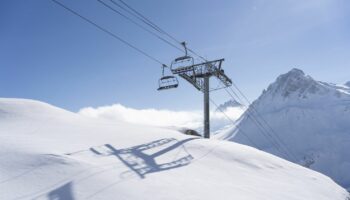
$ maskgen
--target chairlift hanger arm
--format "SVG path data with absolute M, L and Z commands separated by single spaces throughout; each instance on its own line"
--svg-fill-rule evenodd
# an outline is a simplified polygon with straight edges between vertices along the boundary
M 188 54 L 187 47 L 186 46 L 186 42 L 185 41 L 181 43 L 183 46 L 185 50 L 185 56 L 189 55 Z

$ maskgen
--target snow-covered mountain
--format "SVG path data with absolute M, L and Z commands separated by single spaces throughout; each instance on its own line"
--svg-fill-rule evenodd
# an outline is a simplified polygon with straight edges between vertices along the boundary
M 242 107 L 242 104 L 237 101 L 233 99 L 232 99 L 228 101 L 223 103 L 224 104 L 220 104 L 217 108 L 216 111 L 224 111 L 230 108 L 238 107 Z
M 350 87 L 350 81 L 349 81 L 345 83 L 345 87 L 346 86 Z
M 0 99 L 0 199 L 8 200 L 31 199 L 69 200 L 90 199 L 153 199 L 230 199 L 308 200 L 312 199 L 325 200 L 344 200 L 349 198 L 348 193 L 329 178 L 319 173 L 250 147 L 226 141 L 202 139 L 185 135 L 173 130 L 130 124 L 123 122 L 112 122 L 89 118 L 57 108 L 41 102 L 19 99 Z
M 350 91 L 349 82 L 345 85 L 337 85 L 314 80 L 314 79 L 298 69 L 292 69 L 291 71 L 278 77 L 276 81 L 272 83 L 242 116 L 238 125 L 239 128 L 235 128 L 225 135 L 228 140 L 250 145 L 298 163 L 325 174 L 331 177 L 337 182 L 350 190 Z M 258 126 L 264 126 L 265 132 L 259 130 Z M 254 120 L 256 117 L 259 121 Z M 260 115 L 264 119 L 259 118 Z M 255 116 L 253 119 L 251 115 Z

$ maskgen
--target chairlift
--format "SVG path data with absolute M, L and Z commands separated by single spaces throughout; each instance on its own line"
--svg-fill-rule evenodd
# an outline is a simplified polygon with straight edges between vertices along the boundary
M 185 55 L 177 58 L 173 61 L 172 60 L 171 67 L 170 66 L 171 70 L 174 74 L 177 74 L 183 71 L 187 71 L 190 69 L 186 69 L 194 65 L 194 58 L 188 55 L 187 47 L 185 42 L 180 43 L 182 44 L 185 50 Z
M 167 66 L 163 64 L 162 69 L 162 77 L 160 78 L 158 84 L 159 82 L 159 88 L 157 89 L 158 91 L 167 89 L 176 88 L 178 87 L 178 81 L 176 77 L 171 75 L 165 76 L 164 71 L 164 70 Z

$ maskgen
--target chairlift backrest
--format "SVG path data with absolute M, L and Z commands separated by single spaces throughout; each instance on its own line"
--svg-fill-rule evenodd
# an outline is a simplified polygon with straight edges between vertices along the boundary
M 187 71 L 192 69 L 194 64 L 194 60 L 193 57 L 189 56 L 181 56 L 183 57 L 176 58 L 171 64 L 170 68 L 173 74 L 177 74 L 183 71 Z
M 160 80 L 165 80 L 176 79 L 176 77 L 172 76 L 163 76 L 163 78 L 162 76 Z
M 162 76 L 159 80 L 158 82 L 159 86 L 157 90 L 160 91 L 158 90 L 163 90 L 167 89 L 176 88 L 178 87 L 178 81 L 176 77 L 171 75 L 169 75 L 165 76 L 164 71 L 164 69 L 168 66 L 164 65 L 162 67 Z
M 187 55 L 184 56 L 180 57 L 179 57 L 175 59 L 175 62 L 178 62 L 186 60 L 192 59 L 192 57 Z
M 157 90 L 163 90 L 167 89 L 176 88 L 178 87 L 178 81 L 176 77 L 174 76 L 166 76 L 162 77 L 159 81 L 159 86 Z

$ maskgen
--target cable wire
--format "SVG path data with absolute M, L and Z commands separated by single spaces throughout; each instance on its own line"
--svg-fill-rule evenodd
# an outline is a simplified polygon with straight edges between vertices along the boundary
M 103 1 L 102 0 L 98 0 L 96 1 L 100 3 L 111 10 L 115 13 L 121 16 L 125 19 L 129 21 L 135 25 L 159 39 L 171 46 L 184 53 L 185 51 L 177 46 L 173 44 L 167 40 L 163 38 L 151 31 L 146 28 L 134 20 L 117 10 L 109 5 Z
M 56 0 L 51 0 L 51 1 L 65 9 L 78 17 L 94 26 L 100 30 L 106 33 L 116 39 L 133 49 L 147 57 L 152 60 L 162 65 L 163 63 L 159 60 L 153 57 L 144 51 L 138 48 L 132 44 L 123 39 L 110 31 L 102 27 L 96 23 L 85 17 L 79 14 L 79 13 L 68 7 L 62 3 Z
M 230 122 L 231 120 L 231 122 L 235 127 L 239 128 L 239 129 L 243 135 L 244 136 L 245 136 L 248 141 L 254 146 L 260 150 L 259 146 L 248 136 L 249 135 L 245 133 L 241 128 L 239 124 L 238 124 L 227 115 L 214 101 L 210 98 L 211 103 L 215 105 L 217 110 L 219 110 Z
M 114 0 L 110 0 L 113 4 L 119 7 L 125 11 L 129 13 L 143 22 L 147 25 L 149 26 L 160 33 L 165 35 L 177 43 L 182 46 L 182 42 L 172 35 L 157 25 L 134 8 L 122 0 L 117 0 L 120 2 L 124 5 L 124 7 L 118 3 Z M 207 59 L 203 57 L 190 48 L 187 48 L 189 52 L 190 52 L 204 61 L 207 62 Z
M 135 9 L 130 6 L 130 5 L 125 2 L 121 0 L 117 0 L 122 3 L 125 7 L 124 7 L 116 2 L 117 1 L 111 0 L 110 0 L 112 3 L 124 10 L 128 12 L 132 15 L 140 20 L 151 27 L 155 30 L 162 33 L 166 34 L 166 32 L 160 28 L 155 24 L 139 12 Z M 172 39 L 176 40 L 175 38 Z M 127 10 L 128 8 L 129 10 L 129 11 Z M 126 7 L 127 9 L 124 8 Z
M 289 157 L 294 159 L 296 161 L 298 160 L 296 155 L 291 151 L 279 136 L 276 132 L 268 123 L 262 116 L 258 111 L 253 104 L 251 104 L 249 100 L 237 86 L 237 85 L 233 83 L 233 84 L 235 87 L 240 93 L 243 98 L 248 102 L 249 106 L 250 107 L 248 107 L 243 104 L 247 109 L 247 111 L 248 117 L 250 113 L 250 116 L 260 125 L 256 125 L 262 127 L 263 130 L 272 138 L 276 138 L 275 144 L 276 142 L 281 148 L 283 147 L 285 152 L 287 153 Z M 240 99 L 238 95 L 232 88 L 233 87 L 229 87 L 229 88 L 234 95 L 242 102 L 240 103 L 244 102 Z M 227 93 L 230 94 L 230 92 L 226 90 Z M 266 128 L 265 127 L 265 126 L 269 128 L 269 130 Z M 231 95 L 232 98 L 234 99 L 235 98 Z M 255 111 L 256 115 L 255 117 L 254 113 Z M 264 122 L 264 125 L 261 123 Z
M 247 118 L 251 120 L 251 121 L 258 129 L 265 138 L 265 139 L 271 143 L 276 150 L 282 154 L 286 155 L 289 159 L 296 159 L 292 157 L 294 157 L 289 151 L 286 147 L 282 149 L 283 145 L 280 145 L 279 143 L 262 124 L 254 115 L 254 114 L 250 109 L 249 107 L 243 106 L 246 108 Z M 230 95 L 233 100 L 235 100 L 235 99 L 231 93 L 225 87 L 226 92 Z M 236 96 L 238 97 L 237 93 Z

